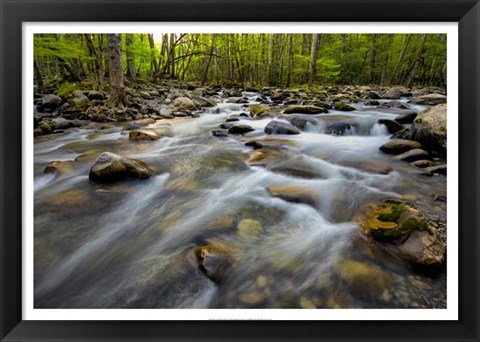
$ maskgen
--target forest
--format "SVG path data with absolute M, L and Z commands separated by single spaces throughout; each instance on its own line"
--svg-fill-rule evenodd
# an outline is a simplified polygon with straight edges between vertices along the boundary
M 443 34 L 267 34 L 113 33 L 109 34 L 38 34 L 34 36 L 33 112 L 34 158 L 34 308 L 303 308 L 307 309 L 370 308 L 447 308 L 446 274 L 447 244 L 447 36 Z M 209 313 L 201 313 L 201 319 L 211 317 Z
M 287 87 L 296 85 L 373 84 L 384 86 L 395 85 L 429 85 L 446 86 L 446 34 L 202 34 L 149 34 L 35 34 L 35 58 L 34 62 L 36 83 L 39 89 L 43 88 L 45 82 L 88 82 L 102 90 L 109 75 L 109 53 L 112 43 L 119 45 L 125 78 L 131 82 L 143 80 L 155 83 L 163 79 L 171 79 L 195 82 L 199 84 L 220 84 L 245 86 L 250 85 L 263 85 Z

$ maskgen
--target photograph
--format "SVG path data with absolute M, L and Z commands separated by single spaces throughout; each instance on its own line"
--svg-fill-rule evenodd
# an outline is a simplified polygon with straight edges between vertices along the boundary
M 447 309 L 447 231 L 458 230 L 458 221 L 447 226 L 447 95 L 447 33 L 250 33 L 175 33 L 159 29 L 140 33 L 34 33 L 30 106 L 26 116 L 33 142 L 31 161 L 33 204 L 33 309 L 333 309 Z

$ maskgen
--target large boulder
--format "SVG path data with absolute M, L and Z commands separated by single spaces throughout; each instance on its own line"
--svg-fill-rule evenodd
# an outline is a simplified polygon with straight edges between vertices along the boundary
M 402 114 L 396 117 L 395 120 L 397 122 L 401 124 L 409 124 L 413 123 L 413 122 L 417 116 L 417 113 L 413 112 L 409 112 L 411 113 Z
M 421 148 L 421 144 L 419 142 L 410 140 L 402 139 L 393 139 L 379 147 L 379 150 L 385 153 L 390 154 L 398 154 L 406 152 L 410 150 L 415 149 Z
M 445 259 L 446 247 L 437 231 L 422 211 L 410 203 L 397 201 L 387 201 L 383 202 L 372 203 L 360 209 L 354 217 L 354 221 L 358 222 L 364 234 L 376 241 L 383 243 L 389 243 L 393 250 L 397 252 L 401 257 L 415 265 L 429 268 L 441 266 Z
M 246 125 L 234 125 L 228 129 L 228 132 L 231 134 L 243 134 L 254 131 L 255 129 L 250 126 Z
M 134 160 L 130 159 L 108 152 L 103 152 L 96 160 L 90 170 L 89 177 L 91 180 L 103 182 L 108 181 L 112 181 L 127 178 L 136 178 L 143 179 L 151 177 L 153 175 L 147 167 Z
M 264 132 L 268 134 L 287 134 L 289 135 L 300 134 L 300 130 L 291 124 L 286 122 L 274 120 L 273 120 L 268 123 L 264 129 Z
M 53 94 L 49 94 L 42 97 L 42 107 L 48 109 L 54 109 L 58 107 L 62 104 L 62 100 L 61 97 L 58 96 Z
M 190 99 L 186 97 L 177 97 L 174 101 L 175 108 L 176 107 L 180 109 L 193 109 L 195 106 L 194 102 Z
M 446 103 L 448 98 L 444 95 L 440 94 L 428 94 L 426 95 L 420 96 L 409 101 L 409 103 L 421 105 L 428 105 L 433 106 Z
M 211 99 L 200 96 L 194 96 L 193 99 L 195 101 L 202 107 L 213 107 L 217 105 L 217 103 Z
M 282 112 L 285 114 L 295 114 L 293 113 L 302 114 L 313 114 L 326 113 L 329 111 L 321 107 L 310 105 L 306 105 L 304 106 L 291 106 L 287 108 Z
M 104 100 L 105 98 L 105 94 L 104 96 L 103 92 L 99 91 L 91 90 L 93 91 L 89 91 L 87 96 L 89 100 Z
M 414 121 L 411 127 L 411 139 L 419 142 L 422 144 L 423 148 L 429 151 L 434 151 L 443 156 L 446 156 L 447 142 L 447 126 L 446 128 L 447 120 L 446 116 L 447 114 L 447 104 L 441 104 L 419 113 L 417 117 Z
M 389 99 L 395 99 L 395 100 L 400 98 L 402 94 L 402 92 L 397 88 L 391 88 L 387 90 L 384 95 L 384 98 Z

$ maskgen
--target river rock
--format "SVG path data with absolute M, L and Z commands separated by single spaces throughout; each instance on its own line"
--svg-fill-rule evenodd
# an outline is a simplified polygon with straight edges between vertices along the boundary
M 53 130 L 52 124 L 45 121 L 41 121 L 39 124 L 39 128 L 40 128 L 43 134 L 48 134 L 52 132 Z
M 389 99 L 398 99 L 400 98 L 402 94 L 400 90 L 396 88 L 391 88 L 387 90 L 384 95 L 384 98 Z
M 387 289 L 391 289 L 393 282 L 389 274 L 383 271 L 380 267 L 363 262 L 349 259 L 342 259 L 333 267 L 336 273 L 342 281 L 346 283 L 350 291 L 356 296 L 367 299 L 377 298 Z
M 301 203 L 309 205 L 313 207 L 317 205 L 316 193 L 307 187 L 297 186 L 271 186 L 267 187 L 267 190 L 271 196 L 280 198 L 288 202 L 297 203 Z
M 329 122 L 326 127 L 325 132 L 327 134 L 329 134 L 338 136 L 342 136 L 346 134 L 346 132 L 352 128 L 351 124 L 347 122 Z
M 239 118 L 234 116 L 229 116 L 231 117 L 227 117 L 225 121 L 226 122 L 233 122 L 240 121 L 240 119 Z
M 85 109 L 89 102 L 89 101 L 88 97 L 82 94 L 81 96 L 75 97 L 72 99 L 73 105 L 74 103 L 74 108 L 79 109 Z
M 406 241 L 398 247 L 403 257 L 414 264 L 422 266 L 424 268 L 433 267 L 434 269 L 442 265 L 444 261 L 446 249 L 445 245 L 441 240 L 438 234 L 427 231 L 419 231 L 417 230 L 412 232 Z
M 51 120 L 55 128 L 55 130 L 63 130 L 72 127 L 72 125 L 70 121 L 63 118 L 55 118 Z
M 73 162 L 71 161 L 52 161 L 54 162 L 50 162 L 46 167 L 45 166 L 44 173 L 49 174 L 53 173 L 54 174 L 64 174 L 71 171 L 73 168 Z
M 54 109 L 58 107 L 62 104 L 62 99 L 58 96 L 53 94 L 49 94 L 42 97 L 42 107 L 48 109 Z
M 446 175 L 447 173 L 447 166 L 446 164 L 442 164 L 442 165 L 433 166 L 425 168 L 424 170 L 427 172 L 434 174 L 439 174 Z
M 129 132 L 129 139 L 132 140 L 157 140 L 160 138 L 156 132 L 147 130 L 133 130 Z
M 287 108 L 282 112 L 285 114 L 295 114 L 293 113 L 302 114 L 313 114 L 326 113 L 329 111 L 325 109 L 317 106 L 310 105 L 305 105 L 303 106 L 291 106 Z
M 214 101 L 210 99 L 200 96 L 194 96 L 193 99 L 195 101 L 202 107 L 213 107 L 217 105 L 218 104 Z
M 100 91 L 91 90 L 93 91 L 89 91 L 87 96 L 89 100 L 104 100 L 105 98 L 104 94 Z
M 199 265 L 200 268 L 209 279 L 216 283 L 222 283 L 228 275 L 235 261 L 235 247 L 225 242 L 216 240 L 212 240 L 201 246 L 196 249 L 196 254 Z
M 194 102 L 190 99 L 186 97 L 177 97 L 174 101 L 174 102 L 175 107 L 182 109 L 191 109 L 195 108 L 195 106 Z M 175 113 L 174 115 L 176 116 Z
M 243 134 L 254 131 L 255 129 L 250 126 L 246 125 L 236 125 L 229 128 L 228 131 L 231 134 Z
M 417 117 L 414 121 L 411 127 L 411 139 L 420 142 L 426 151 L 435 151 L 444 157 L 446 156 L 447 142 L 447 133 L 446 120 L 447 104 L 440 104 L 419 113 Z
M 268 112 L 271 109 L 270 106 L 263 104 L 257 104 L 253 106 L 252 106 L 250 110 L 250 114 L 252 118 L 254 118 L 263 114 L 264 113 Z
M 404 109 L 408 109 L 408 106 L 407 106 L 402 102 L 394 100 L 395 101 L 390 101 L 384 104 L 385 107 L 390 108 Z
M 417 160 L 411 163 L 412 165 L 417 167 L 424 168 L 428 167 L 433 166 L 433 162 L 431 160 L 427 160 L 423 159 L 424 160 Z
M 211 131 L 211 134 L 216 137 L 228 137 L 228 134 L 221 130 L 218 130 L 216 129 Z
M 386 243 L 391 243 L 393 248 L 405 259 L 416 265 L 420 265 L 424 267 L 438 267 L 443 263 L 446 251 L 446 247 L 437 231 L 432 224 L 426 217 L 424 213 L 412 204 L 406 202 L 394 201 L 384 201 L 386 202 L 371 203 L 359 210 L 354 217 L 354 221 L 358 222 L 363 232 L 376 241 Z
M 103 182 L 104 181 L 110 181 L 128 178 L 136 178 L 143 179 L 151 177 L 152 173 L 147 168 L 136 161 L 108 152 L 103 152 L 96 160 L 90 170 L 89 177 L 91 180 Z
M 300 134 L 300 131 L 294 126 L 289 123 L 281 121 L 273 120 L 266 125 L 264 132 L 267 134 L 284 134 L 291 135 Z
M 354 111 L 355 109 L 355 108 L 345 103 L 340 101 L 336 101 L 335 103 L 334 101 L 334 109 L 341 111 Z
M 397 122 L 392 120 L 384 119 L 379 119 L 377 123 L 382 124 L 386 126 L 389 132 L 389 133 L 393 134 L 403 129 L 403 126 Z
M 417 113 L 413 112 L 410 113 L 402 114 L 396 117 L 395 120 L 397 122 L 401 124 L 408 124 L 413 123 L 413 122 L 417 116 Z
M 441 104 L 443 104 L 447 102 L 447 98 L 445 95 L 439 94 L 428 94 L 426 95 L 420 96 L 409 101 L 409 103 L 421 105 L 428 105 L 435 106 Z
M 429 158 L 429 154 L 425 151 L 421 149 L 413 149 L 398 155 L 394 157 L 394 159 L 399 160 L 410 162 L 413 162 L 418 160 L 427 159 Z
M 245 240 L 253 240 L 259 237 L 263 232 L 263 228 L 261 224 L 258 220 L 252 219 L 243 219 L 238 223 L 237 228 L 237 235 L 241 238 Z
M 259 149 L 263 147 L 263 145 L 257 141 L 250 140 L 252 141 L 247 141 L 245 144 L 246 146 L 253 147 L 254 150 Z
M 390 154 L 398 154 L 403 153 L 412 149 L 414 149 L 421 148 L 421 144 L 415 141 L 403 139 L 393 139 L 379 147 L 379 150 L 385 153 Z
M 316 126 L 322 122 L 318 119 L 314 117 L 307 115 L 299 114 L 297 115 L 289 115 L 288 119 L 292 125 L 302 130 L 306 129 L 308 123 L 313 126 Z

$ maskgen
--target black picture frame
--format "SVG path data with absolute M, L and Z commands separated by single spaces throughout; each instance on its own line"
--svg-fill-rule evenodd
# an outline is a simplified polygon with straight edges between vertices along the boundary
M 1 145 L 0 172 L 1 261 L 0 266 L 0 341 L 49 341 L 90 340 L 134 341 L 147 340 L 174 341 L 285 341 L 328 341 L 332 340 L 357 341 L 383 340 L 388 341 L 479 341 L 479 223 L 479 121 L 480 75 L 479 71 L 480 51 L 480 4 L 473 0 L 360 0 L 298 0 L 233 0 L 229 1 L 213 0 L 99 0 L 0 0 L 1 24 L 1 42 L 0 141 Z M 459 223 L 449 222 L 449 229 L 459 229 L 459 321 L 261 321 L 22 321 L 22 233 L 22 106 L 22 22 L 77 22 L 81 21 L 104 22 L 227 21 L 356 22 L 459 22 Z

